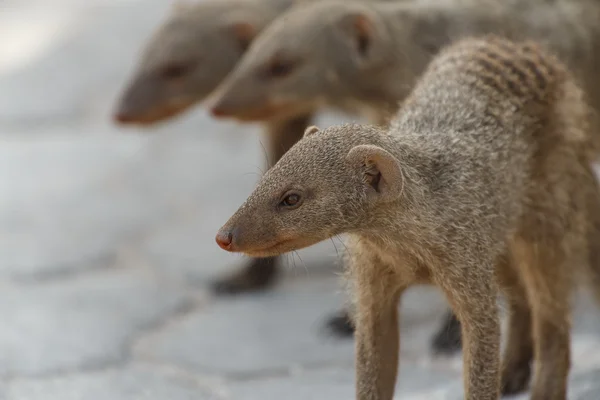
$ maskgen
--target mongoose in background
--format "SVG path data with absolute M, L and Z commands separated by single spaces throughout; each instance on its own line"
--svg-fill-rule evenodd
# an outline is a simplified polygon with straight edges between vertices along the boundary
M 114 113 L 114 118 L 118 123 L 148 125 L 175 117 L 204 100 L 225 78 L 235 66 L 256 36 L 278 16 L 293 6 L 318 2 L 322 0 L 210 0 L 199 2 L 176 2 L 171 12 L 149 38 L 140 55 L 132 75 L 125 84 Z M 359 0 L 365 2 L 377 0 Z
M 371 121 L 383 123 L 396 112 L 398 101 L 405 97 L 431 59 L 441 48 L 460 38 L 492 33 L 515 39 L 534 39 L 546 45 L 566 63 L 588 92 L 593 105 L 600 110 L 600 79 L 597 72 L 600 67 L 600 3 L 596 0 L 504 0 L 422 0 L 387 2 L 368 2 L 326 0 L 300 7 L 295 7 L 282 14 L 258 36 L 240 62 L 209 101 L 216 117 L 231 117 L 244 121 L 254 121 L 293 115 L 330 106 L 369 117 Z
M 510 38 L 534 38 L 546 45 L 565 61 L 585 87 L 593 105 L 600 110 L 600 82 L 597 71 L 600 66 L 600 2 L 593 0 L 507 0 L 502 2 L 482 0 L 421 0 L 368 4 L 363 2 L 330 0 L 292 9 L 283 14 L 261 33 L 240 62 L 217 91 L 211 101 L 213 114 L 218 117 L 232 117 L 245 122 L 287 117 L 300 113 L 312 112 L 324 106 L 333 106 L 349 112 L 367 115 L 373 123 L 384 124 L 410 90 L 431 59 L 440 49 L 459 38 L 496 32 Z M 448 313 L 445 322 L 433 340 L 433 349 L 446 352 L 460 347 L 460 326 L 455 317 Z M 343 312 L 340 317 L 332 318 L 331 323 L 342 334 L 345 328 L 351 333 L 351 323 L 345 321 L 350 317 Z M 600 131 L 593 145 L 599 147 Z
M 447 47 L 433 60 L 386 130 L 376 126 L 342 125 L 321 130 L 313 127 L 262 177 L 256 189 L 217 234 L 216 240 L 221 248 L 254 256 L 272 256 L 306 247 L 340 234 L 348 233 L 349 274 L 353 283 L 357 308 L 356 331 L 357 400 L 392 400 L 399 354 L 398 303 L 404 290 L 415 284 L 433 283 L 442 289 L 462 322 L 465 396 L 467 400 L 497 400 L 502 386 L 503 393 L 523 391 L 529 379 L 529 360 L 534 357 L 531 400 L 565 400 L 570 363 L 570 297 L 580 273 L 600 273 L 599 257 L 597 216 L 600 191 L 591 165 L 590 140 L 592 113 L 579 86 L 564 66 L 533 41 L 514 42 L 496 36 L 463 39 Z M 501 368 L 499 351 L 500 333 L 496 297 L 500 287 L 509 301 L 508 343 Z
M 176 2 L 168 16 L 154 32 L 146 43 L 131 77 L 127 81 L 117 105 L 114 115 L 116 121 L 126 124 L 149 124 L 176 116 L 203 100 L 223 81 L 239 60 L 250 44 L 253 38 L 280 14 L 293 4 L 295 0 L 212 0 L 193 3 Z

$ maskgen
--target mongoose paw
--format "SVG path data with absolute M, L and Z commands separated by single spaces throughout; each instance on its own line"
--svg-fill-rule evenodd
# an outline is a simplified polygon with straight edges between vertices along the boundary
M 502 396 L 508 396 L 515 395 L 526 391 L 531 377 L 531 367 L 530 362 L 521 362 L 523 363 L 506 368 L 504 373 L 502 375 Z
M 462 347 L 461 330 L 461 325 L 457 318 L 450 310 L 444 317 L 444 323 L 434 336 L 431 344 L 434 354 L 441 355 L 450 355 L 460 351 Z
M 277 260 L 274 256 L 269 258 L 256 258 L 251 260 L 250 264 L 231 275 L 214 281 L 211 285 L 212 291 L 218 295 L 233 295 L 261 291 L 266 289 L 272 285 L 276 279 L 278 270 L 277 265 Z
M 341 338 L 345 338 L 352 337 L 354 333 L 354 326 L 350 317 L 347 311 L 343 310 L 334 315 L 327 319 L 326 328 L 329 333 L 333 335 Z

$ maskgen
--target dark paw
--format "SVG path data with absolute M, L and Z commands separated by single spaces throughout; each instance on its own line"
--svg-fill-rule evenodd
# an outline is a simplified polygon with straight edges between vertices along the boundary
M 329 333 L 335 336 L 342 338 L 348 338 L 353 336 L 354 332 L 354 326 L 351 319 L 346 311 L 344 310 L 329 318 L 326 323 L 326 328 Z
M 502 395 L 505 396 L 515 395 L 526 391 L 531 377 L 531 366 L 529 362 L 523 362 L 521 364 L 507 368 L 502 376 Z
M 461 333 L 461 326 L 456 316 L 453 313 L 449 312 L 444 316 L 444 322 L 437 334 L 433 337 L 431 346 L 434 353 L 435 354 L 451 355 L 461 350 L 462 346 Z
M 269 287 L 275 282 L 277 275 L 277 258 L 252 259 L 249 265 L 229 276 L 215 281 L 211 284 L 212 291 L 218 295 L 233 295 L 237 294 L 261 291 Z

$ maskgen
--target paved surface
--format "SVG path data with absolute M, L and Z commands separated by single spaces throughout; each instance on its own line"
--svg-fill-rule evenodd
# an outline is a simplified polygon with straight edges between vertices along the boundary
M 282 284 L 269 293 L 228 299 L 211 298 L 206 288 L 209 280 L 240 265 L 244 259 L 221 251 L 214 243 L 214 233 L 250 192 L 265 162 L 257 128 L 211 121 L 202 109 L 150 132 L 118 129 L 108 120 L 113 102 L 143 40 L 169 6 L 161 0 L 1 0 L 0 9 L 0 189 L 0 399 L 14 400 L 255 399 L 325 400 L 353 398 L 352 342 L 334 340 L 322 332 L 323 318 L 344 301 L 338 290 L 336 248 L 330 242 L 290 257 Z M 402 362 L 398 390 L 398 399 L 461 399 L 460 358 L 436 359 L 428 356 L 427 344 L 445 308 L 441 297 L 434 289 L 414 289 L 402 305 Z M 587 400 L 600 398 L 600 315 L 585 297 L 578 304 L 570 399 Z

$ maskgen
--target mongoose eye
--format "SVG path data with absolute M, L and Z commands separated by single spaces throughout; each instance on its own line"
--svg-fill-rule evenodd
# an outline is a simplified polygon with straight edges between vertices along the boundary
M 280 206 L 288 208 L 293 208 L 299 206 L 301 203 L 301 197 L 300 195 L 295 193 L 291 193 L 291 194 L 286 195 L 280 203 Z
M 275 60 L 270 64 L 267 72 L 269 77 L 276 78 L 280 78 L 284 77 L 288 75 L 293 71 L 294 65 L 292 62 L 280 60 Z
M 160 73 L 164 78 L 171 79 L 175 79 L 180 78 L 188 73 L 189 69 L 190 69 L 190 65 L 182 64 L 173 64 L 165 66 L 161 69 Z

